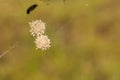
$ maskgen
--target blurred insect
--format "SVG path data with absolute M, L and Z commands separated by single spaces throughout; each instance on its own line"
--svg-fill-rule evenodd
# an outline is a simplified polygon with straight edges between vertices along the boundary
M 27 10 L 27 14 L 31 14 L 29 13 L 34 10 L 38 5 L 36 4 L 34 4 L 30 6 Z
M 26 13 L 28 14 L 32 13 L 30 12 L 32 11 L 39 5 L 36 4 L 31 5 L 27 10 Z M 43 1 L 47 3 L 48 6 L 49 3 L 48 2 L 53 0 L 41 0 L 39 1 Z M 64 4 L 66 1 L 67 0 L 63 0 Z

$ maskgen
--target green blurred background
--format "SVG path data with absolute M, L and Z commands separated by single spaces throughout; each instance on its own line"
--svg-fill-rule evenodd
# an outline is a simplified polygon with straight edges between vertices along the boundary
M 0 54 L 1 54 L 8 49 L 17 41 L 16 46 L 0 59 L 0 80 L 120 80 L 120 0 L 66 0 L 66 4 L 61 0 L 52 0 L 49 2 L 41 2 L 38 0 L 0 0 Z M 36 19 L 40 19 L 44 21 L 47 25 L 46 33 L 51 40 L 51 47 L 46 51 L 36 50 L 36 47 L 34 43 L 34 39 L 29 32 L 29 27 L 28 22 Z M 26 9 L 31 5 L 35 3 L 37 3 L 39 6 L 29 15 L 26 14 Z

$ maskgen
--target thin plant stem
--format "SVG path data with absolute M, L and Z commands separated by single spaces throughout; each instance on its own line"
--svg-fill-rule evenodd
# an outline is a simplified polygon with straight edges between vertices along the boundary
M 14 43 L 11 47 L 10 45 L 10 48 L 5 51 L 0 55 L 0 59 L 4 56 L 11 50 L 16 47 L 17 43 L 18 42 Z

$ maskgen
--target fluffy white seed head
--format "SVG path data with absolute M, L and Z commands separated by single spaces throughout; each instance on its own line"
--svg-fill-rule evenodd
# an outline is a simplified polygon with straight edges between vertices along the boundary
M 46 36 L 48 35 L 41 35 L 39 36 L 38 36 L 34 42 L 36 45 L 37 49 L 45 50 L 49 48 L 50 47 L 51 47 L 50 43 L 51 45 L 50 39 Z
M 29 22 L 30 27 L 30 31 L 33 36 L 41 36 L 39 35 L 44 34 L 46 29 L 45 24 L 42 20 L 34 20 L 36 21 Z

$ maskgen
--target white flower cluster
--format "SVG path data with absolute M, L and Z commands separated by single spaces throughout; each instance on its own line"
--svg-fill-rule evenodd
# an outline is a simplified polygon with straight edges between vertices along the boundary
M 45 35 L 40 35 L 42 36 L 37 37 L 35 43 L 38 49 L 39 48 L 43 50 L 45 50 L 50 47 L 50 39 L 47 39 L 49 38 Z
M 36 21 L 29 22 L 30 28 L 31 28 L 30 31 L 33 36 L 40 36 L 40 35 L 45 33 L 46 27 L 45 28 L 45 23 L 40 20 L 34 20 Z
M 47 49 L 52 46 L 49 45 L 51 44 L 50 40 L 47 36 L 46 34 L 45 36 L 45 29 L 46 31 L 45 23 L 41 20 L 34 20 L 36 21 L 29 22 L 31 35 L 34 37 L 35 37 L 35 41 L 34 42 L 36 45 L 37 49 L 40 48 L 38 49 L 45 50 Z

